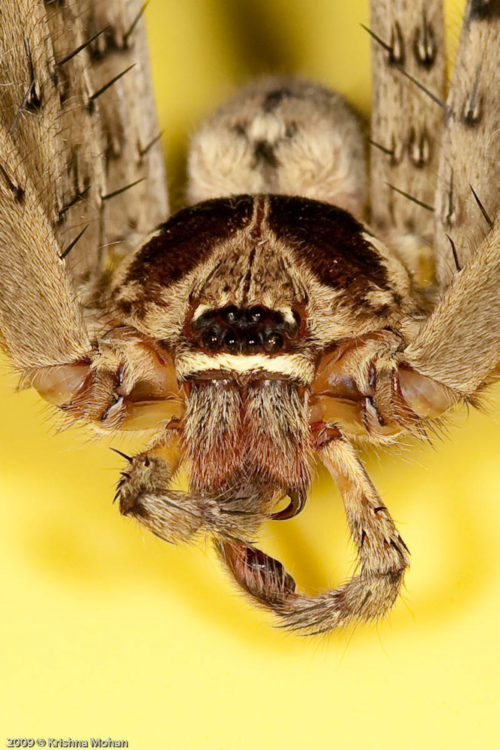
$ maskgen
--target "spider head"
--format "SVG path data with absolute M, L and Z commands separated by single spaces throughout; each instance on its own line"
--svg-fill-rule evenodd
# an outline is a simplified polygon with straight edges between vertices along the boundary
M 287 492 L 304 489 L 309 482 L 309 435 L 307 419 L 307 394 L 314 367 L 312 356 L 305 344 L 307 333 L 304 307 L 268 307 L 261 304 L 226 304 L 220 308 L 197 303 L 193 307 L 184 327 L 185 342 L 177 354 L 177 370 L 184 383 L 187 400 L 187 410 L 183 425 L 195 483 L 210 487 L 233 482 L 243 475 L 261 479 Z
M 336 341 L 372 330 L 374 317 L 381 328 L 393 321 L 401 297 L 398 286 L 408 281 L 395 261 L 376 247 L 365 228 L 346 211 L 317 201 L 287 196 L 241 196 L 206 201 L 175 214 L 129 262 L 113 292 L 113 305 L 125 322 L 154 341 L 172 357 L 177 380 L 185 392 L 186 412 L 181 425 L 198 484 L 213 486 L 235 473 L 257 474 L 279 485 L 303 485 L 308 483 L 310 446 L 308 397 L 322 353 Z
M 193 305 L 184 327 L 185 339 L 177 354 L 176 363 L 177 372 L 184 385 L 187 405 L 183 426 L 187 450 L 192 462 L 194 483 L 206 487 L 235 482 L 242 476 L 261 479 L 288 492 L 293 488 L 302 491 L 309 482 L 309 434 L 307 420 L 307 396 L 309 383 L 314 367 L 310 357 L 304 354 L 306 327 L 304 312 L 286 307 L 279 309 L 257 304 L 247 305 L 227 304 L 220 308 L 198 303 Z
M 117 280 L 112 293 L 111 307 L 123 321 L 163 344 L 181 358 L 189 351 L 203 352 L 207 355 L 274 355 L 306 353 L 311 360 L 332 341 L 373 330 L 374 317 L 381 328 L 395 322 L 399 314 L 402 296 L 409 286 L 409 279 L 400 263 L 349 213 L 334 206 L 309 199 L 280 195 L 245 195 L 206 201 L 178 212 L 130 259 Z
M 178 212 L 132 257 L 118 274 L 109 301 L 109 313 L 118 327 L 98 340 L 96 359 L 68 378 L 66 369 L 56 376 L 61 387 L 53 398 L 59 404 L 73 388 L 74 376 L 82 379 L 77 398 L 67 402 L 77 416 L 82 412 L 105 427 L 134 428 L 163 426 L 170 416 L 177 417 L 193 467 L 195 484 L 210 487 L 227 482 L 233 474 L 259 477 L 281 488 L 304 487 L 309 482 L 309 456 L 311 451 L 309 398 L 323 355 L 340 342 L 389 326 L 397 328 L 408 278 L 400 264 L 346 211 L 318 201 L 281 195 L 245 196 L 207 201 Z M 38 382 L 39 391 L 48 393 L 49 385 Z

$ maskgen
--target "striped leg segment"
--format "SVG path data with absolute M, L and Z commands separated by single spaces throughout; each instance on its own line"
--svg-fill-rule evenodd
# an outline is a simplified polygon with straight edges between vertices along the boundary
M 371 220 L 374 229 L 387 240 L 395 240 L 396 247 L 417 278 L 429 273 L 425 267 L 431 256 L 427 246 L 432 240 L 434 195 L 443 118 L 445 74 L 445 50 L 442 8 L 438 0 L 411 1 L 375 0 L 371 5 L 372 69 L 373 86 L 372 103 L 370 170 Z
M 446 123 L 440 155 L 438 184 L 436 198 L 435 250 L 438 281 L 441 287 L 447 287 L 457 273 L 477 251 L 500 209 L 500 134 L 499 121 L 500 101 L 500 69 L 498 58 L 500 43 L 500 0 L 469 0 L 466 9 L 455 67 L 446 106 Z
M 285 627 L 313 634 L 329 631 L 356 619 L 369 620 L 385 614 L 393 605 L 399 593 L 409 560 L 408 549 L 397 531 L 390 515 L 358 459 L 352 446 L 340 436 L 333 439 L 320 449 L 320 457 L 341 490 L 351 534 L 357 549 L 360 567 L 358 574 L 341 587 L 314 597 L 296 593 L 294 580 L 284 569 L 281 563 L 258 550 L 239 542 L 225 541 L 217 543 L 221 556 L 240 586 L 255 599 L 280 617 Z

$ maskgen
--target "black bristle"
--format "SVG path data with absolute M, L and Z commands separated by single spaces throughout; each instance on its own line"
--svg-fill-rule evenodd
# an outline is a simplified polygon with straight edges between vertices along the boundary
M 453 256 L 455 265 L 458 272 L 462 271 L 461 270 L 461 267 L 458 258 L 455 245 L 451 237 L 447 234 L 446 235 L 446 236 L 449 240 Z
M 361 27 L 382 47 L 390 54 L 392 54 L 392 49 L 391 45 L 383 41 L 373 30 L 361 23 Z
M 471 184 L 469 185 L 470 189 L 477 204 L 480 209 L 483 216 L 491 229 L 493 225 L 493 221 L 487 212 L 485 208 L 474 189 Z
M 70 252 L 81 238 L 87 230 L 89 225 L 87 224 L 69 244 L 60 255 L 59 258 L 62 260 L 66 258 Z
M 133 63 L 121 72 L 115 76 L 103 86 L 89 97 L 89 101 L 92 103 L 99 97 L 109 88 L 120 79 L 137 64 Z
M 444 101 L 413 76 L 406 71 L 401 63 L 396 61 L 393 61 L 392 65 L 429 97 L 433 101 L 447 112 L 448 108 L 446 102 Z M 361 24 L 362 28 L 369 33 L 370 36 L 384 49 L 388 52 L 390 56 L 393 56 L 393 47 L 389 44 L 385 42 L 367 26 Z
M 139 154 L 142 159 L 154 145 L 161 139 L 164 134 L 165 130 L 161 130 L 155 137 L 151 139 L 147 145 L 143 148 L 139 150 Z
M 109 29 L 109 25 L 99 31 L 93 35 L 87 40 L 80 45 L 62 59 L 56 62 L 56 66 L 61 66 L 65 64 L 82 51 L 86 48 L 97 38 Z
M 138 184 L 142 182 L 147 178 L 143 177 L 116 190 L 108 194 L 101 197 L 102 201 L 108 200 L 124 192 Z
M 402 66 L 396 65 L 396 69 L 400 72 L 414 84 L 433 101 L 439 106 L 446 112 L 448 112 L 448 107 L 445 101 L 443 100 L 429 89 L 417 79 L 406 71 Z
M 394 190 L 397 193 L 403 196 L 418 205 L 427 210 L 432 212 L 435 210 L 434 207 L 429 205 L 408 193 L 404 191 L 389 183 L 386 183 L 390 189 Z
M 130 456 L 118 449 L 111 447 L 110 450 L 111 450 L 126 460 L 130 463 L 133 461 L 133 457 Z
M 369 143 L 384 153 L 391 156 L 391 157 L 394 156 L 394 151 L 371 139 L 368 139 Z
M 147 1 L 143 4 L 127 31 L 124 35 L 124 46 L 127 47 L 129 38 L 133 32 L 137 24 L 144 13 L 149 3 L 149 0 L 145 0 Z

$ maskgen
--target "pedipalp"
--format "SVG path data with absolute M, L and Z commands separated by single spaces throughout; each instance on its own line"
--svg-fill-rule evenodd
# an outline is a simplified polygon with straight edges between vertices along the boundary
M 218 540 L 216 544 L 220 555 L 239 585 L 249 594 L 281 619 L 283 626 L 291 630 L 302 630 L 309 634 L 324 632 L 358 619 L 369 620 L 382 616 L 391 608 L 398 596 L 409 561 L 409 551 L 397 530 L 387 508 L 382 501 L 353 448 L 339 431 L 330 428 L 326 437 L 318 434 L 319 458 L 328 470 L 341 492 L 351 536 L 356 546 L 360 572 L 339 588 L 313 596 L 297 593 L 294 580 L 285 570 L 280 562 L 262 552 L 239 541 Z

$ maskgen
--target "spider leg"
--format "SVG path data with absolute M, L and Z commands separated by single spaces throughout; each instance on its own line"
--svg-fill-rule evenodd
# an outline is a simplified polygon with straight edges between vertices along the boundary
M 88 353 L 75 362 L 51 366 L 31 368 L 25 374 L 25 379 L 49 402 L 59 407 L 68 420 L 80 419 L 93 423 L 103 429 L 141 430 L 167 423 L 173 418 L 181 418 L 184 408 L 183 394 L 179 389 L 171 356 L 132 328 L 125 326 L 118 326 L 97 339 Z
M 219 556 L 242 588 L 261 604 L 271 609 L 278 615 L 284 615 L 297 599 L 295 580 L 285 569 L 282 563 L 266 554 L 259 549 L 238 540 L 216 539 L 215 546 Z
M 147 450 L 133 457 L 125 457 L 129 464 L 122 473 L 115 496 L 122 514 L 134 518 L 157 536 L 168 542 L 188 541 L 200 531 L 205 530 L 229 538 L 251 539 L 263 518 L 264 497 L 258 488 L 244 483 L 223 488 L 215 492 L 183 492 L 170 489 L 171 481 L 183 458 L 183 445 L 181 437 L 175 432 L 167 430 L 164 438 L 154 444 Z
M 457 273 L 478 250 L 500 208 L 500 175 L 498 114 L 500 107 L 500 76 L 498 60 L 498 51 L 500 43 L 500 17 L 498 0 L 469 0 L 466 6 L 456 61 L 446 105 L 447 111 L 440 154 L 436 197 L 434 250 L 436 259 L 437 280 L 442 288 L 446 288 Z
M 496 223 L 473 258 L 461 271 L 439 301 L 430 316 L 420 327 L 413 340 L 405 344 L 400 337 L 388 331 L 375 333 L 352 342 L 350 347 L 331 351 L 320 361 L 312 390 L 310 424 L 335 424 L 349 436 L 367 438 L 372 442 L 390 443 L 403 429 L 422 439 L 450 409 L 463 402 L 475 405 L 483 388 L 497 377 L 500 360 L 500 296 L 498 292 L 500 281 L 500 223 Z
M 426 0 L 418 3 L 389 0 L 375 0 L 370 3 L 371 8 L 372 66 L 372 96 L 370 174 L 371 223 L 378 234 L 393 243 L 417 282 L 428 283 L 432 276 L 432 254 L 430 250 L 434 224 L 433 208 L 443 116 L 446 60 L 442 0 Z
M 402 354 L 403 360 L 419 372 L 454 390 L 459 398 L 472 396 L 493 374 L 500 361 L 500 295 L 498 291 L 500 283 L 500 223 L 498 219 L 473 257 L 455 278 L 414 340 Z
M 25 373 L 31 368 L 50 366 L 69 361 L 77 361 L 87 354 L 91 345 L 79 308 L 74 298 L 63 264 L 59 257 L 61 251 L 34 183 L 26 171 L 22 153 L 18 151 L 6 127 L 0 122 L 0 246 L 2 250 L 2 271 L 0 275 L 0 342 L 19 373 Z
M 319 449 L 320 458 L 338 485 L 343 497 L 349 528 L 357 549 L 360 567 L 359 573 L 339 588 L 314 596 L 306 596 L 295 591 L 295 582 L 279 562 L 261 552 L 238 541 L 224 540 L 217 543 L 220 555 L 241 587 L 280 617 L 285 627 L 310 633 L 325 632 L 356 619 L 369 620 L 383 615 L 391 608 L 398 596 L 409 561 L 409 552 L 397 530 L 391 517 L 352 447 L 338 431 L 331 428 L 318 438 L 324 442 Z
M 93 291 L 97 295 L 108 255 L 116 259 L 138 246 L 155 227 L 167 218 L 168 206 L 164 165 L 153 97 L 141 0 L 118 2 L 68 0 L 62 3 L 3 2 L 0 47 L 12 51 L 2 58 L 0 73 L 0 119 L 12 142 L 5 148 L 0 135 L 0 160 L 7 179 L 26 193 L 34 192 L 44 214 L 43 222 L 27 210 L 2 247 L 7 266 L 11 264 L 9 253 L 29 252 L 33 257 L 24 266 L 22 283 L 36 284 L 35 273 L 45 281 L 46 297 L 59 294 L 52 282 L 59 273 L 66 273 L 82 304 Z M 0 214 L 9 213 L 8 202 L 2 197 Z M 62 318 L 46 313 L 46 326 Z M 49 305 L 43 298 L 37 308 L 41 314 Z M 25 175 L 29 175 L 31 185 L 26 184 Z M 32 307 L 38 299 L 29 299 Z M 24 175 L 17 168 L 21 162 Z M 29 331 L 34 341 L 36 331 Z M 17 235 L 24 235 L 22 244 Z
M 142 244 L 146 236 L 167 218 L 169 212 L 164 162 L 155 108 L 149 62 L 145 22 L 145 4 L 140 0 L 116 4 L 98 0 L 82 6 L 77 2 L 77 15 L 81 20 L 85 40 L 105 29 L 105 33 L 99 35 L 92 46 L 86 66 L 91 91 L 90 102 L 98 113 L 100 142 L 105 153 L 104 167 L 106 183 L 101 198 L 99 219 L 103 229 L 102 244 L 109 249 L 107 253 L 115 262 Z M 63 11 L 58 9 L 57 15 L 63 15 Z M 71 24 L 66 21 L 64 29 Z

